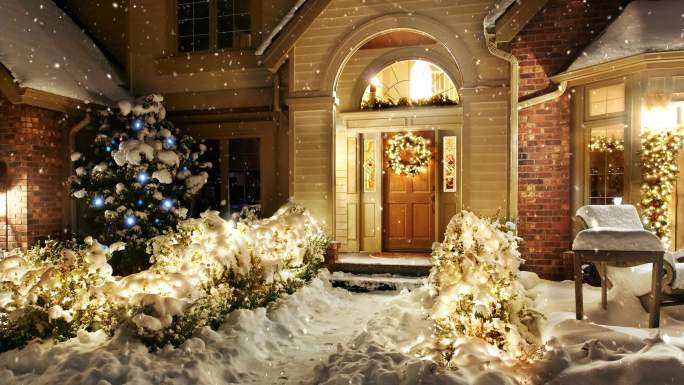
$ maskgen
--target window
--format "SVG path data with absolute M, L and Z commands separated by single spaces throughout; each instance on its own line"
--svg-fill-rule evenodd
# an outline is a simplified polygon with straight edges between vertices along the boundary
M 218 0 L 217 27 L 217 44 L 218 48 L 246 48 L 251 46 L 251 33 L 250 35 L 251 23 L 249 1 L 241 0 Z
M 178 0 L 177 14 L 178 26 L 178 52 L 188 52 L 208 50 L 210 45 L 209 30 L 209 25 L 210 5 L 209 0 Z
M 177 52 L 196 52 L 214 49 L 247 48 L 252 47 L 252 17 L 254 13 L 251 9 L 251 0 L 177 0 Z
M 622 113 L 625 109 L 625 92 L 624 83 L 611 85 L 592 89 L 590 89 L 588 98 L 589 102 L 589 116 L 594 117 Z
M 428 62 L 421 60 L 404 60 L 389 65 L 373 77 L 363 96 L 362 103 L 369 103 L 374 100 L 380 100 L 397 102 L 401 99 L 415 100 L 428 99 L 434 96 L 441 95 L 457 103 L 459 99 L 456 87 L 448 75 L 440 68 Z
M 625 149 L 624 133 L 625 129 L 623 123 L 592 127 L 590 133 L 589 156 L 589 177 L 590 181 L 589 196 L 589 203 L 597 205 L 612 204 L 617 197 L 620 201 L 623 197 L 624 181 L 624 169 L 625 161 L 624 157 Z
M 247 139 L 230 139 L 228 152 L 229 156 L 229 175 L 229 191 L 230 213 L 240 212 L 244 206 L 254 206 L 258 207 L 260 203 L 260 177 L 259 144 L 260 142 L 258 138 L 251 138 Z
M 620 202 L 625 194 L 626 176 L 625 172 L 626 158 L 626 150 L 629 146 L 625 142 L 626 137 L 625 90 L 624 82 L 617 83 L 613 82 L 605 83 L 587 87 L 585 93 L 586 100 L 582 125 L 585 139 L 585 180 L 587 184 L 584 204 L 604 205 Z

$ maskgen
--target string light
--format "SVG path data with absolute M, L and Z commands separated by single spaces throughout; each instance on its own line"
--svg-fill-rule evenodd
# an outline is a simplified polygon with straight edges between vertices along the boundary
M 130 214 L 125 216 L 124 217 L 124 224 L 128 227 L 130 228 L 136 225 L 137 223 L 137 219 L 135 215 Z
M 614 137 L 602 136 L 592 136 L 589 145 L 590 151 L 597 152 L 608 152 L 606 153 L 619 152 L 624 151 L 624 140 L 619 138 Z
M 144 126 L 144 124 L 142 120 L 140 119 L 135 119 L 132 123 L 132 127 L 134 131 L 138 131 L 142 129 Z
M 140 184 L 146 184 L 149 180 L 149 175 L 147 172 L 143 171 L 139 173 L 138 174 L 136 178 Z
M 103 197 L 98 195 L 94 197 L 93 196 L 92 203 L 93 207 L 97 208 L 101 208 L 103 207 L 105 202 Z
M 173 208 L 174 207 L 174 203 L 172 199 L 168 198 L 166 198 L 161 201 L 161 207 L 165 210 L 169 210 Z

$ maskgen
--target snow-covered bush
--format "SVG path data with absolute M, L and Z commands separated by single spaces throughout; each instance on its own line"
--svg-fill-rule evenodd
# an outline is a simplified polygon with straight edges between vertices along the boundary
M 151 346 L 156 347 L 169 343 L 177 345 L 190 336 L 197 328 L 207 325 L 217 327 L 227 313 L 236 308 L 260 306 L 284 293 L 290 293 L 313 278 L 321 264 L 328 241 L 324 232 L 315 220 L 300 206 L 288 204 L 271 217 L 246 224 L 223 220 L 216 212 L 206 211 L 200 218 L 181 221 L 175 230 L 151 239 L 149 249 L 153 263 L 149 269 L 122 278 L 112 275 L 112 267 L 106 262 L 110 253 L 124 246 L 120 243 L 107 247 L 88 237 L 83 245 L 60 246 L 54 243 L 27 251 L 16 250 L 3 254 L 0 262 L 0 352 L 20 346 L 30 339 L 54 337 L 61 339 L 75 336 L 78 330 L 104 330 L 111 333 L 124 324 Z
M 436 290 L 437 297 L 431 316 L 437 325 L 437 348 L 445 365 L 449 365 L 453 355 L 464 337 L 480 338 L 512 358 L 524 358 L 534 351 L 539 343 L 536 321 L 541 315 L 532 309 L 518 278 L 519 268 L 522 261 L 518 249 L 519 238 L 515 235 L 515 224 L 503 223 L 494 219 L 482 218 L 468 211 L 464 211 L 452 218 L 447 227 L 444 241 L 433 246 L 432 260 L 433 266 L 430 277 L 431 286 Z
M 147 257 L 144 252 L 147 241 L 167 229 L 173 229 L 179 220 L 185 219 L 190 198 L 198 192 L 207 181 L 208 175 L 207 171 L 213 165 L 200 159 L 206 148 L 165 120 L 166 113 L 161 95 L 150 95 L 140 99 L 135 105 L 125 100 L 118 103 L 118 109 L 97 110 L 90 113 L 90 121 L 83 132 L 94 137 L 89 150 L 72 154 L 71 159 L 74 165 L 74 174 L 67 180 L 73 197 L 87 201 L 86 217 L 88 222 L 88 235 L 92 235 L 105 244 L 121 241 L 126 242 L 126 249 L 114 254 L 113 268 L 118 272 L 132 273 L 147 265 Z

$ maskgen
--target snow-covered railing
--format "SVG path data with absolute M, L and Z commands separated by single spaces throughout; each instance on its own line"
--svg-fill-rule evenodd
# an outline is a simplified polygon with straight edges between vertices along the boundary
M 61 245 L 54 243 L 27 251 L 15 250 L 4 253 L 0 261 L 0 351 L 11 349 L 33 338 L 70 338 L 79 330 L 104 330 L 111 333 L 125 324 L 150 345 L 179 344 L 198 328 L 206 325 L 217 326 L 228 312 L 236 308 L 260 306 L 286 292 L 292 292 L 314 276 L 323 259 L 327 241 L 324 231 L 305 209 L 292 203 L 284 206 L 270 218 L 237 224 L 220 218 L 217 212 L 206 211 L 197 219 L 190 219 L 179 223 L 176 230 L 154 238 L 149 242 L 148 251 L 152 256 L 153 265 L 147 270 L 124 277 L 113 276 L 107 257 L 124 245 L 116 244 L 107 247 L 88 237 L 82 245 Z

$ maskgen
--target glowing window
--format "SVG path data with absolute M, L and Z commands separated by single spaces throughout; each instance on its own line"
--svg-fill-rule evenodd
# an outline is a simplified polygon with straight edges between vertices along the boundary
M 589 116 L 593 117 L 624 112 L 625 108 L 625 90 L 624 83 L 591 89 L 589 91 Z
M 362 103 L 368 103 L 379 100 L 401 104 L 402 100 L 409 101 L 425 101 L 439 95 L 457 104 L 459 99 L 456 87 L 448 75 L 441 69 L 431 63 L 421 60 L 406 60 L 391 64 L 378 73 L 370 80 L 363 96 Z

